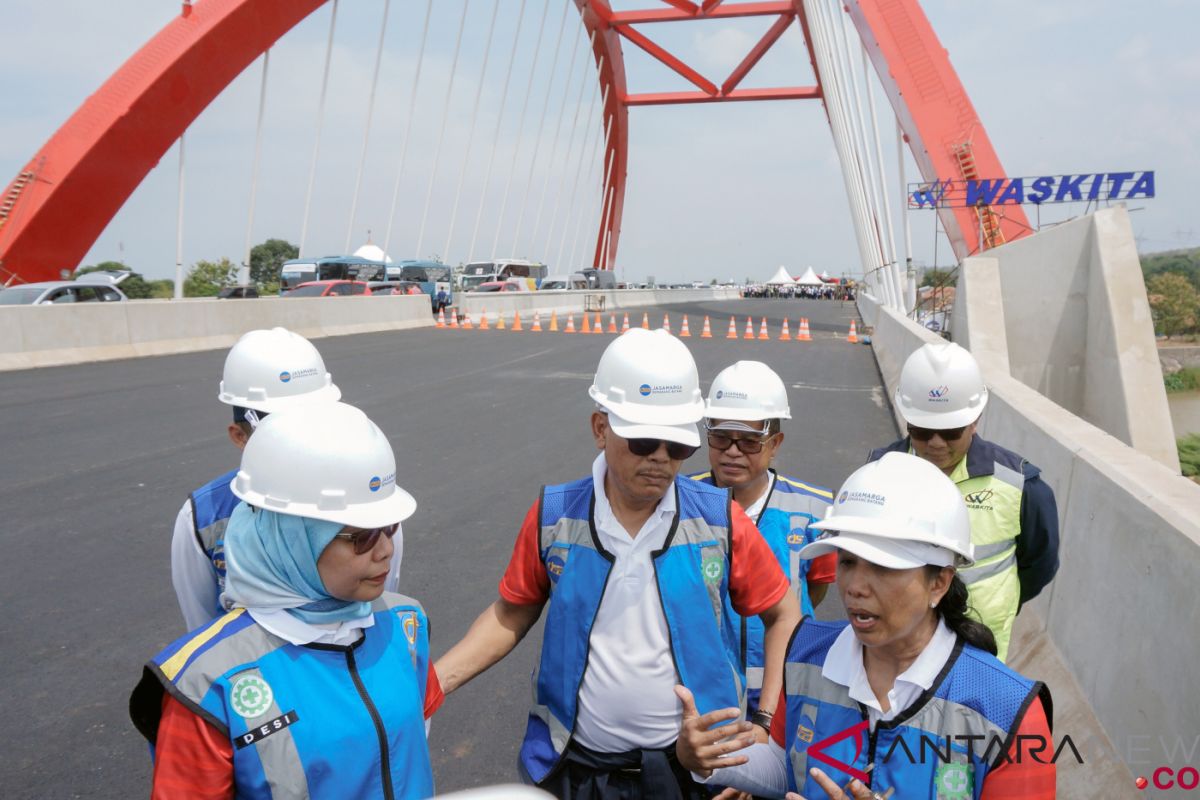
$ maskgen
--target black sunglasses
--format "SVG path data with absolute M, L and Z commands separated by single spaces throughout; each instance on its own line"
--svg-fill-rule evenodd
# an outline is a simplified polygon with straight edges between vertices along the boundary
M 909 425 L 907 427 L 909 436 L 913 439 L 922 442 L 926 442 L 932 439 L 935 435 L 940 436 L 945 442 L 955 441 L 961 438 L 970 426 L 966 426 L 949 429 L 930 429 Z
M 633 455 L 641 457 L 649 456 L 657 451 L 661 445 L 665 444 L 669 458 L 673 460 L 682 461 L 690 457 L 698 450 L 698 446 L 691 446 L 664 440 L 649 438 L 634 438 L 625 440 L 630 451 Z
M 774 435 L 758 436 L 733 437 L 724 432 L 710 430 L 707 434 L 707 440 L 710 447 L 719 451 L 725 451 L 736 444 L 741 454 L 752 455 L 760 453 L 765 445 Z
M 394 523 L 388 526 L 360 530 L 352 532 L 338 532 L 334 537 L 348 540 L 353 544 L 355 553 L 359 555 L 364 554 L 372 550 L 382 535 L 390 539 L 395 535 L 399 528 L 399 523 Z

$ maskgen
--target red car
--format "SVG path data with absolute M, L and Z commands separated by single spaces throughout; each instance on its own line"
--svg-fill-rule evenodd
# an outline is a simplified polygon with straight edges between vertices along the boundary
M 368 286 L 367 282 L 344 280 L 324 280 L 301 283 L 283 296 L 288 297 L 318 297 L 364 295 L 368 293 Z
M 528 290 L 515 283 L 507 281 L 497 281 L 495 282 L 487 282 L 479 284 L 474 291 L 479 292 L 519 292 Z

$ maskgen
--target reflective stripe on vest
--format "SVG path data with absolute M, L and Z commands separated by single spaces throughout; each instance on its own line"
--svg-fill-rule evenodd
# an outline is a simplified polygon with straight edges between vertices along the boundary
M 1026 708 L 1046 689 L 1001 665 L 995 658 L 959 641 L 934 685 L 893 721 L 876 723 L 874 731 L 861 730 L 821 749 L 825 756 L 861 771 L 874 762 L 869 785 L 878 794 L 894 787 L 906 797 L 980 798 L 987 773 L 1005 757 L 1010 736 L 1018 729 Z M 809 766 L 818 766 L 840 785 L 845 785 L 852 775 L 825 762 L 809 763 L 808 747 L 860 725 L 867 719 L 865 710 L 849 696 L 849 689 L 823 677 L 822 668 L 830 647 L 847 624 L 804 621 L 793 640 L 785 663 L 786 731 L 785 747 L 789 765 L 788 788 L 805 796 L 822 796 L 818 786 L 808 775 Z
M 429 660 L 427 622 L 419 603 L 403 596 L 386 594 L 373 604 L 375 622 L 354 646 L 295 646 L 269 633 L 240 608 L 173 644 L 151 662 L 131 701 L 131 713 L 148 739 L 156 730 L 163 689 L 226 735 L 233 748 L 234 780 L 238 797 L 377 797 L 422 798 L 433 795 L 432 771 L 425 737 L 423 711 Z
M 213 565 L 218 580 L 218 596 L 224 588 L 225 578 L 224 535 L 230 516 L 240 501 L 233 493 L 230 484 L 239 471 L 235 469 L 214 479 L 190 494 L 194 530 L 198 544 Z M 218 606 L 213 613 L 218 616 L 225 611 Z
M 972 478 L 968 475 L 965 457 L 949 476 L 957 485 L 967 505 L 975 554 L 975 565 L 959 572 L 969 589 L 972 616 L 987 625 L 995 636 L 1001 661 L 1006 657 L 1013 621 L 1019 607 L 1020 591 L 1016 560 L 1016 539 L 1020 532 L 1020 510 L 1025 478 L 1020 472 L 998 462 L 993 463 L 993 473 Z
M 520 755 L 521 770 L 534 783 L 542 781 L 557 764 L 574 730 L 579 692 L 586 668 L 591 633 L 614 558 L 602 549 L 592 530 L 593 486 L 591 476 L 569 484 L 544 488 L 540 506 L 540 554 L 551 584 L 540 661 L 534 677 L 534 698 Z M 652 555 L 658 592 L 670 636 L 671 652 L 680 681 L 694 690 L 701 714 L 718 708 L 744 705 L 744 681 L 737 663 L 737 637 L 728 596 L 729 564 L 729 494 L 680 477 L 674 482 L 678 513 L 662 549 Z

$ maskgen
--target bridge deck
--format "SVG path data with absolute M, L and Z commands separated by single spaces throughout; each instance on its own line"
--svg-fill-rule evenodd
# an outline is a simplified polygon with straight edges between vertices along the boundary
M 146 747 L 127 719 L 126 702 L 144 659 L 183 632 L 169 576 L 169 545 L 173 519 L 188 491 L 236 464 L 237 453 L 224 435 L 230 414 L 215 398 L 225 351 L 6 373 L 0 404 L 0 438 L 7 454 L 0 465 L 0 502 L 6 511 L 0 572 L 0 636 L 6 656 L 0 663 L 6 721 L 0 734 L 0 783 L 6 797 L 132 797 L 146 794 L 150 776 Z M 418 513 L 406 524 L 404 591 L 421 599 L 433 619 L 434 654 L 445 652 L 493 597 L 521 517 L 543 483 L 584 476 L 596 451 L 587 430 L 589 381 L 598 358 L 611 336 L 424 330 L 321 339 L 317 343 L 347 402 L 360 406 L 388 433 L 397 451 L 398 481 L 418 499 Z M 749 300 L 648 309 L 653 326 L 669 312 L 675 332 L 687 312 L 693 338 L 688 340 L 706 386 L 718 370 L 738 359 L 765 360 L 787 381 L 793 414 L 778 463 L 783 472 L 834 488 L 864 459 L 868 448 L 890 441 L 896 433 L 870 349 L 843 341 L 854 308 L 836 302 Z M 452 697 L 434 722 L 431 744 L 440 792 L 511 779 L 529 697 L 528 678 L 540 641 L 540 627 L 510 657 Z M 767 318 L 775 338 L 785 313 L 794 329 L 800 315 L 810 318 L 814 342 L 725 340 L 730 313 L 737 315 L 739 336 L 748 314 Z M 715 339 L 698 339 L 704 314 L 711 315 Z M 693 470 L 707 466 L 703 450 L 686 465 Z

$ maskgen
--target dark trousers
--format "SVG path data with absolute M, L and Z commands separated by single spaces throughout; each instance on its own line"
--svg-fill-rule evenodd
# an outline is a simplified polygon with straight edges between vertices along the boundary
M 662 750 L 636 750 L 623 753 L 599 753 L 572 742 L 558 767 L 539 786 L 562 800 L 703 800 L 711 795 L 706 788 L 692 780 L 690 773 L 675 760 L 674 745 Z

